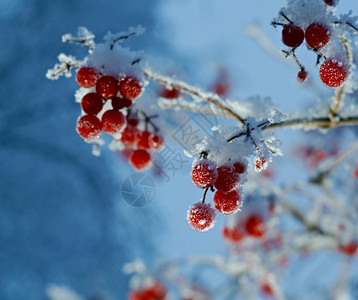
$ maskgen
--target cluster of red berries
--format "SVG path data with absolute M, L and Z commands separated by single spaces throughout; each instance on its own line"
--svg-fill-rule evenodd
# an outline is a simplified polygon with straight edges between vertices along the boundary
M 249 214 L 246 218 L 242 218 L 237 222 L 233 224 L 225 225 L 222 231 L 222 236 L 223 234 L 224 239 L 231 243 L 235 244 L 243 241 L 245 237 L 249 237 L 258 239 L 263 237 L 266 232 L 266 227 L 264 219 L 261 215 L 257 213 Z
M 282 36 L 282 42 L 287 46 L 294 49 L 289 52 L 285 52 L 288 54 L 294 55 L 296 61 L 300 67 L 300 70 L 297 75 L 298 82 L 304 83 L 308 77 L 308 73 L 295 56 L 294 50 L 302 44 L 305 39 L 308 48 L 316 52 L 321 58 L 320 50 L 327 45 L 332 38 L 332 31 L 329 25 L 322 22 L 313 22 L 304 30 L 299 26 L 295 24 L 285 15 L 281 11 L 281 15 L 290 23 L 286 24 L 272 22 L 273 25 L 283 25 Z M 336 88 L 342 85 L 348 77 L 349 73 L 349 69 L 346 60 L 334 55 L 326 59 L 321 65 L 319 69 L 319 75 L 321 80 L 327 87 Z M 324 1 L 329 5 L 333 5 L 333 1 Z
M 132 166 L 137 170 L 142 170 L 146 169 L 150 167 L 152 163 L 152 156 L 151 151 L 158 151 L 164 144 L 164 140 L 161 134 L 157 132 L 152 132 L 147 129 L 142 130 L 138 128 L 139 122 L 138 118 L 132 118 L 127 115 L 127 126 L 122 132 L 121 137 L 117 141 L 121 143 L 125 147 L 121 152 L 123 156 L 127 158 Z M 143 121 L 146 123 L 146 127 L 148 127 L 148 117 Z
M 83 97 L 81 101 L 81 106 L 84 113 L 77 121 L 77 131 L 80 136 L 88 142 L 91 142 L 100 136 L 102 131 L 112 136 L 125 147 L 124 151 L 134 169 L 141 170 L 148 168 L 152 161 L 150 149 L 157 151 L 162 146 L 164 141 L 162 136 L 158 133 L 147 130 L 140 130 L 138 127 L 139 121 L 136 117 L 131 118 L 129 112 L 134 100 L 138 98 L 142 93 L 143 89 L 143 85 L 138 79 L 133 76 L 125 76 L 119 79 L 112 76 L 102 76 L 95 68 L 88 66 L 83 66 L 77 71 L 76 80 L 79 86 L 92 90 Z M 106 101 L 110 101 L 112 108 L 103 112 Z M 126 115 L 123 110 L 127 111 Z
M 95 88 L 94 92 L 90 92 L 83 97 L 81 101 L 81 105 L 82 109 L 85 114 L 80 117 L 77 122 L 77 131 L 80 136 L 87 141 L 90 142 L 99 137 L 102 131 L 114 136 L 118 135 L 123 131 L 127 124 L 125 115 L 119 110 L 131 106 L 133 100 L 141 95 L 143 87 L 139 80 L 132 76 L 128 76 L 118 79 L 112 76 L 102 76 L 95 68 L 88 66 L 83 66 L 77 71 L 76 80 L 80 87 L 90 89 Z M 97 116 L 102 110 L 106 101 L 111 100 L 112 108 L 103 113 L 101 119 Z
M 167 290 L 166 289 L 162 283 L 156 280 L 150 286 L 140 289 L 131 291 L 129 295 L 128 300 L 162 300 L 166 299 L 167 294 Z
M 203 199 L 203 203 L 199 202 L 190 207 L 187 214 L 187 219 L 190 226 L 194 229 L 200 231 L 207 231 L 214 226 L 216 213 L 210 204 L 204 204 L 206 191 L 210 188 L 213 190 L 216 188 L 213 198 L 213 203 L 216 210 L 220 213 L 226 215 L 232 214 L 236 212 L 240 209 L 242 202 L 241 190 L 239 186 L 240 180 L 240 175 L 246 171 L 246 167 L 243 163 L 238 161 L 234 163 L 216 166 L 215 163 L 205 158 L 194 162 L 191 174 L 191 180 L 197 187 L 206 189 Z

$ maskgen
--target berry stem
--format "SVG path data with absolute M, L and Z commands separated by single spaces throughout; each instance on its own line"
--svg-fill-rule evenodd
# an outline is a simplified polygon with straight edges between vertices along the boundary
M 297 57 L 295 53 L 295 48 L 291 49 L 290 51 L 282 50 L 282 52 L 286 54 L 286 59 L 288 56 L 292 56 L 294 59 L 296 63 L 299 67 L 301 71 L 304 71 L 305 69 L 304 67 L 300 62 Z
M 159 129 L 154 123 L 152 120 L 152 119 L 160 117 L 158 116 L 160 115 L 155 115 L 149 116 L 144 112 L 143 111 L 139 111 L 144 117 L 145 126 L 145 130 L 148 130 L 148 124 L 150 124 L 153 128 L 156 133 L 157 131 L 158 133 Z
M 205 189 L 203 196 L 201 200 L 201 203 L 205 203 L 205 201 L 206 195 L 210 187 L 209 187 Z
M 281 11 L 280 10 L 280 15 L 285 19 L 291 24 L 293 24 L 293 22 Z

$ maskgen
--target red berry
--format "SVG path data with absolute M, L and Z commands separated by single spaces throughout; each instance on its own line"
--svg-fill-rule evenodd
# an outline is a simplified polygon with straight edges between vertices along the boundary
M 142 91 L 142 86 L 140 82 L 135 77 L 129 76 L 127 76 L 119 82 L 119 90 L 122 96 L 127 99 L 132 100 L 136 99 L 141 93 Z
M 112 98 L 111 102 L 113 110 L 120 110 L 124 108 L 125 106 L 126 108 L 125 101 L 123 98 L 117 97 L 113 97 L 115 98 Z
M 255 170 L 256 172 L 260 172 L 266 169 L 268 165 L 268 164 L 265 158 L 258 156 L 257 155 L 254 159 Z
M 348 68 L 344 62 L 336 59 L 330 58 L 325 61 L 320 67 L 319 71 L 319 75 L 322 82 L 328 87 L 332 88 L 336 88 L 342 85 L 346 80 L 348 76 Z
M 152 162 L 150 153 L 146 150 L 142 149 L 137 149 L 132 152 L 129 157 L 129 161 L 133 167 L 137 170 L 143 170 L 149 168 Z
M 130 107 L 133 103 L 133 101 L 129 99 L 124 98 L 123 101 L 124 99 L 124 103 L 125 107 Z
M 99 79 L 98 80 L 96 86 L 96 91 L 101 97 L 105 99 L 109 99 L 114 97 L 117 95 L 118 91 L 118 80 L 116 79 L 112 76 L 104 76 Z
M 211 186 L 216 182 L 218 175 L 218 173 L 215 167 L 214 163 L 206 159 L 204 159 L 197 162 L 196 162 L 192 169 L 190 174 L 192 182 L 197 186 L 200 188 L 207 188 Z
M 240 192 L 237 190 L 235 190 L 225 193 L 219 190 L 214 193 L 213 200 L 213 204 L 216 209 L 222 214 L 227 215 L 232 214 L 236 212 L 240 209 L 242 203 L 241 196 Z
M 129 117 L 129 115 L 127 115 L 127 123 L 135 127 L 139 124 L 139 120 L 137 118 L 133 117 Z
M 262 237 L 265 233 L 266 229 L 263 219 L 260 215 L 254 215 L 256 214 L 249 216 L 246 221 L 245 226 L 246 232 L 253 237 L 258 238 Z
M 121 135 L 120 141 L 126 146 L 129 147 L 134 146 L 135 142 L 136 142 L 137 138 L 138 131 L 136 127 L 132 126 L 129 124 L 127 124 Z
M 235 169 L 237 173 L 242 174 L 246 171 L 246 166 L 241 162 L 238 161 L 234 163 L 233 166 Z
M 203 232 L 213 228 L 214 225 L 216 220 L 216 215 L 215 210 L 210 206 L 212 205 L 208 204 L 199 202 L 192 205 L 194 206 L 189 207 L 189 209 L 187 213 L 187 220 L 192 229 Z
M 285 45 L 289 47 L 297 47 L 301 45 L 304 39 L 304 33 L 302 29 L 298 26 L 293 24 L 289 24 L 285 26 L 284 27 L 282 31 L 282 40 Z
M 329 28 L 325 25 L 318 23 L 311 23 L 307 28 L 305 32 L 305 37 L 307 45 L 311 48 L 315 49 L 319 49 L 323 47 L 329 42 L 330 38 L 330 32 Z
M 222 165 L 217 168 L 218 176 L 216 181 L 214 185 L 217 189 L 223 192 L 228 192 L 232 190 L 238 186 L 239 180 L 239 176 L 234 167 L 226 165 Z
M 81 106 L 84 112 L 88 114 L 95 115 L 99 113 L 102 109 L 103 107 L 103 103 L 102 99 L 98 94 L 94 93 L 88 93 L 83 97 L 81 102 Z
M 343 244 L 338 246 L 338 250 L 342 253 L 343 253 L 349 256 L 354 256 L 356 254 L 358 246 L 357 242 L 353 241 L 350 242 L 346 244 Z
M 92 115 L 86 115 L 82 116 L 78 119 L 76 129 L 79 135 L 86 140 L 90 141 L 96 138 L 100 135 L 102 127 L 102 123 L 101 122 L 96 116 Z
M 99 74 L 94 68 L 84 66 L 86 67 L 82 67 L 77 71 L 76 76 L 76 80 L 79 86 L 86 88 L 90 88 L 95 86 L 99 78 Z
M 149 131 L 145 130 L 144 131 L 138 132 L 137 139 L 137 145 L 139 149 L 150 149 L 149 138 L 151 134 Z
M 356 178 L 358 178 L 358 167 L 356 167 L 353 171 L 353 176 Z
M 335 5 L 335 1 L 333 0 L 324 0 L 325 3 L 330 6 L 334 6 Z
M 263 282 L 262 284 L 261 282 L 260 288 L 261 292 L 266 295 L 271 297 L 274 296 L 274 292 L 271 286 L 268 282 Z
M 109 110 L 104 113 L 102 117 L 102 121 L 103 131 L 107 133 L 112 135 L 117 134 L 124 130 L 124 129 L 126 125 L 126 119 L 124 115 L 120 112 L 115 110 Z
M 226 226 L 223 229 L 222 233 L 225 240 L 226 239 L 228 242 L 233 243 L 237 243 L 241 241 L 245 236 L 245 232 L 239 226 L 235 226 L 231 228 Z
M 159 150 L 164 144 L 164 139 L 160 134 L 156 133 L 152 133 L 149 137 L 149 144 L 150 148 L 151 148 L 155 150 Z
M 160 94 L 161 97 L 168 99 L 175 99 L 179 97 L 180 95 L 180 91 L 174 88 L 170 89 L 164 87 L 161 91 Z
M 308 72 L 304 70 L 300 70 L 302 71 L 299 71 L 297 75 L 297 80 L 301 83 L 303 83 L 307 80 L 308 76 Z

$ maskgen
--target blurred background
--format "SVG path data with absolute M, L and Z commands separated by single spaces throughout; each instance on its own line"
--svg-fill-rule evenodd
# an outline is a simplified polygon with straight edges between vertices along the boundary
M 85 26 L 95 34 L 98 43 L 108 31 L 116 32 L 125 31 L 131 26 L 141 25 L 147 29 L 145 35 L 127 40 L 125 44 L 136 50 L 144 50 L 152 68 L 166 74 L 177 73 L 179 78 L 208 90 L 222 69 L 226 69 L 230 77 L 230 90 L 228 96 L 232 98 L 246 98 L 252 96 L 271 97 L 272 102 L 286 110 L 303 109 L 313 101 L 312 91 L 300 87 L 296 80 L 296 67 L 280 60 L 261 48 L 247 33 L 247 26 L 254 24 L 262 28 L 264 35 L 271 40 L 279 52 L 281 45 L 280 31 L 270 26 L 270 22 L 282 5 L 281 1 L 248 1 L 240 3 L 233 0 L 180 0 L 107 0 L 103 1 L 89 0 L 0 0 L 0 36 L 2 43 L 0 47 L 0 187 L 0 299 L 47 299 L 46 288 L 51 284 L 68 286 L 86 299 L 105 296 L 109 299 L 126 299 L 129 278 L 121 271 L 124 264 L 138 257 L 150 264 L 160 257 L 211 254 L 225 254 L 226 250 L 220 235 L 220 229 L 225 220 L 220 217 L 216 230 L 201 234 L 190 229 L 185 218 L 187 207 L 200 199 L 203 194 L 191 184 L 189 176 L 191 161 L 187 161 L 166 180 L 158 178 L 155 198 L 147 207 L 135 208 L 126 204 L 121 197 L 121 185 L 124 179 L 135 171 L 123 160 L 105 145 L 99 158 L 92 155 L 91 146 L 83 142 L 74 129 L 81 108 L 74 100 L 74 93 L 77 87 L 74 77 L 50 81 L 45 76 L 47 70 L 57 63 L 57 57 L 61 52 L 83 58 L 88 50 L 79 46 L 61 43 L 61 36 L 66 33 L 76 33 L 79 26 Z M 183 146 L 175 138 L 178 122 L 166 130 L 168 146 L 183 154 Z M 156 104 L 158 86 L 148 87 L 145 98 Z M 311 53 L 301 57 L 313 66 L 316 57 Z M 296 137 L 284 132 L 284 143 L 290 144 Z M 290 164 L 279 170 L 284 177 L 292 169 Z M 317 88 L 315 93 L 321 95 L 330 93 L 325 89 Z M 357 1 L 347 1 L 346 8 Z M 180 122 L 187 122 L 185 116 Z

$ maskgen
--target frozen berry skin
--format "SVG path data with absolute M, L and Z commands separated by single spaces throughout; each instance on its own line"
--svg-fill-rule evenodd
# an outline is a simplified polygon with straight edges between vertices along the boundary
M 149 135 L 149 140 L 148 140 L 150 148 L 151 148 L 157 151 L 161 148 L 163 147 L 164 143 L 164 138 L 158 133 L 151 133 L 150 137 Z
M 213 204 L 215 208 L 219 211 L 219 213 L 226 215 L 232 214 L 240 210 L 240 209 L 242 202 L 240 191 L 236 190 L 235 190 L 225 193 L 219 190 L 214 193 L 213 200 Z
M 122 96 L 127 99 L 132 100 L 136 99 L 141 93 L 142 91 L 142 86 L 138 79 L 132 76 L 127 76 L 121 80 L 119 84 L 119 90 Z
M 208 204 L 199 202 L 192 205 L 194 206 L 189 207 L 189 209 L 187 213 L 187 219 L 188 223 L 192 229 L 203 232 L 213 228 L 216 220 L 216 215 L 215 210 L 210 206 L 212 205 Z
M 246 170 L 246 166 L 244 165 L 245 164 L 239 161 L 238 161 L 234 163 L 233 166 L 237 173 L 239 174 L 243 174 Z
M 140 149 L 150 149 L 149 139 L 151 134 L 149 131 L 145 130 L 143 131 L 138 132 L 137 139 L 137 147 Z
M 113 110 L 120 110 L 126 107 L 125 102 L 125 100 L 119 97 L 115 97 L 111 99 L 111 102 Z
M 249 216 L 246 221 L 245 224 L 245 229 L 247 233 L 251 236 L 255 238 L 260 238 L 265 235 L 266 229 L 263 219 L 260 215 L 252 214 L 254 215 Z
M 91 141 L 100 136 L 102 128 L 102 124 L 101 122 L 96 116 L 92 115 L 84 115 L 79 118 L 77 122 L 76 129 L 78 133 L 81 137 L 87 141 Z
M 348 77 L 348 68 L 344 62 L 339 60 L 330 58 L 325 61 L 325 62 L 321 64 L 319 71 L 319 75 L 322 82 L 324 84 L 328 87 L 333 88 L 337 88 L 343 84 L 346 80 Z
M 297 80 L 301 83 L 303 83 L 307 80 L 308 76 L 308 72 L 304 70 L 300 70 L 302 71 L 299 71 L 297 75 Z
M 225 226 L 222 231 L 222 236 L 223 234 L 224 239 L 230 243 L 238 243 L 244 239 L 245 235 L 245 231 L 241 228 L 239 226 L 229 227 Z
M 311 23 L 307 28 L 305 32 L 305 38 L 307 45 L 311 48 L 315 49 L 319 49 L 323 47 L 329 42 L 330 38 L 330 31 L 328 27 L 327 26 L 320 23 Z
M 282 40 L 283 42 L 286 46 L 295 48 L 301 45 L 304 39 L 304 32 L 300 27 L 293 24 L 289 24 L 285 26 L 284 27 L 282 31 Z
M 151 166 L 152 162 L 150 153 L 146 150 L 142 149 L 139 149 L 132 151 L 129 157 L 129 161 L 132 166 L 138 171 L 147 169 Z
M 199 161 L 194 164 L 190 174 L 192 182 L 198 187 L 201 188 L 207 188 L 213 185 L 216 181 L 218 177 L 218 173 L 214 164 L 214 163 L 206 159 L 204 159 Z
M 138 131 L 136 127 L 132 126 L 129 124 L 127 124 L 121 135 L 120 141 L 127 147 L 129 147 L 134 146 L 137 140 Z
M 99 74 L 94 68 L 85 66 L 79 69 L 76 74 L 76 80 L 79 86 L 86 88 L 90 88 L 95 86 L 100 76 L 99 75 Z
M 226 165 L 222 165 L 217 168 L 218 176 L 216 181 L 215 182 L 214 187 L 223 192 L 228 192 L 232 190 L 238 186 L 239 182 L 239 174 L 238 174 L 233 166 Z
M 260 172 L 266 170 L 268 166 L 267 160 L 263 157 L 257 156 L 254 158 L 254 162 L 255 170 L 256 172 Z
M 96 92 L 104 99 L 108 99 L 113 98 L 117 95 L 119 87 L 118 84 L 118 80 L 116 79 L 112 76 L 103 76 L 97 81 L 96 88 Z
M 174 88 L 170 89 L 169 89 L 165 87 L 161 90 L 160 95 L 162 97 L 168 99 L 177 99 L 180 95 L 180 91 Z
M 81 105 L 82 108 L 85 113 L 91 115 L 95 115 L 99 113 L 102 110 L 103 106 L 103 102 L 101 97 L 96 93 L 88 93 L 82 98 Z
M 126 126 L 126 119 L 124 115 L 120 112 L 115 110 L 108 110 L 103 114 L 102 119 L 102 123 L 103 131 L 109 134 L 114 135 L 122 132 Z

